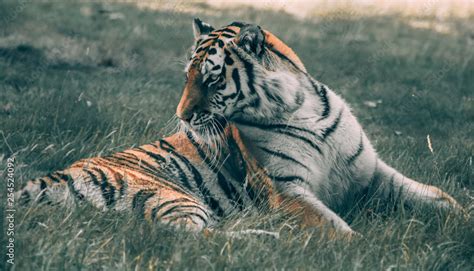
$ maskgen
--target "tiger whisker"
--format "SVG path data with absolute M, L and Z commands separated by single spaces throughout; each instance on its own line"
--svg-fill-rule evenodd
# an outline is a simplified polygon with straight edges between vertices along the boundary
M 180 122 L 176 120 L 178 119 L 175 113 L 173 115 L 165 124 L 160 130 L 159 133 L 162 134 L 172 134 L 178 130 L 180 123 Z M 173 124 L 174 128 L 172 129 L 169 128 L 172 127 Z
M 213 135 L 214 131 L 214 127 L 212 121 L 209 123 L 212 125 L 207 126 L 208 128 L 208 136 L 211 143 L 210 148 L 210 152 L 212 157 L 211 159 L 211 163 L 214 168 L 217 165 L 218 161 L 218 148 L 219 148 L 214 136 Z

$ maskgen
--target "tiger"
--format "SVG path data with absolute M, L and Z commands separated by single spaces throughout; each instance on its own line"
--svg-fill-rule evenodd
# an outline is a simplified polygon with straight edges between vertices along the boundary
M 193 22 L 194 43 L 191 56 L 185 68 L 185 86 L 176 111 L 182 131 L 151 143 L 107 156 L 79 160 L 67 168 L 30 181 L 16 194 L 21 200 L 51 203 L 88 202 L 100 209 L 129 210 L 151 221 L 158 221 L 196 231 L 211 229 L 227 215 L 264 206 L 273 210 L 282 211 L 299 219 L 301 227 L 314 227 L 328 229 L 333 237 L 339 235 L 349 238 L 358 234 L 332 210 L 342 204 L 350 194 L 362 191 L 371 185 L 378 186 L 377 193 L 386 198 L 394 193 L 411 202 L 429 203 L 445 208 L 462 209 L 456 201 L 438 188 L 421 184 L 406 177 L 380 160 L 362 129 L 344 101 L 326 86 L 312 78 L 307 72 L 302 62 L 292 49 L 271 33 L 254 24 L 235 22 L 217 29 L 197 18 Z
M 224 119 L 236 127 L 249 154 L 265 171 L 272 184 L 275 193 L 298 203 L 298 208 L 293 209 L 302 215 L 302 225 L 306 227 L 327 227 L 337 235 L 346 236 L 360 235 L 336 212 L 352 198 L 376 197 L 390 204 L 398 202 L 413 206 L 425 205 L 456 212 L 463 210 L 460 204 L 452 197 L 436 187 L 420 183 L 407 177 L 386 163 L 379 157 L 367 136 L 346 102 L 326 85 L 313 78 L 307 71 L 303 63 L 293 50 L 276 36 L 258 25 L 240 22 L 235 22 L 217 29 L 197 18 L 193 22 L 194 43 L 191 56 L 185 68 L 186 82 L 176 113 L 182 124 L 198 137 L 204 138 L 208 137 L 206 128 L 217 119 Z

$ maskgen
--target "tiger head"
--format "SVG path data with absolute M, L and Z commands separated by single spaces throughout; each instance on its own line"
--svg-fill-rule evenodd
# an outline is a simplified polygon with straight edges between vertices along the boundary
M 289 84 L 297 84 L 298 76 L 306 74 L 305 67 L 293 51 L 279 39 L 269 32 L 256 25 L 236 22 L 218 29 L 198 19 L 194 19 L 193 28 L 195 41 L 192 50 L 192 54 L 185 68 L 186 76 L 186 81 L 182 96 L 178 106 L 176 114 L 183 124 L 198 135 L 211 134 L 217 134 L 223 131 L 227 123 L 238 119 L 251 117 L 264 118 L 289 110 L 297 103 L 301 103 L 301 98 L 290 91 L 281 91 L 282 87 Z

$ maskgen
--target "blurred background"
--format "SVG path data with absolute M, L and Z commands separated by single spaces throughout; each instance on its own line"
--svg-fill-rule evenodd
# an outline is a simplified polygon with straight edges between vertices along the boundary
M 413 16 L 445 18 L 453 16 L 466 18 L 471 16 L 474 9 L 472 0 L 399 0 L 395 1 L 391 0 L 294 0 L 290 1 L 280 0 L 267 1 L 263 0 L 237 0 L 227 1 L 221 0 L 209 1 L 199 1 L 218 8 L 238 7 L 243 5 L 250 6 L 260 9 L 267 9 L 279 11 L 284 11 L 302 19 L 309 19 L 313 16 L 324 15 L 331 12 L 344 10 L 354 12 L 363 15 L 371 15 L 398 14 L 408 16 Z M 162 1 L 144 1 L 138 5 L 146 6 L 150 8 L 163 8 Z

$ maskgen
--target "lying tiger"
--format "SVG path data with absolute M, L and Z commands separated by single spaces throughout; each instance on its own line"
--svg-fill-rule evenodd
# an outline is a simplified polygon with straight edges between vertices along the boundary
M 333 211 L 348 202 L 348 198 L 357 195 L 363 196 L 368 187 L 376 187 L 374 195 L 387 200 L 393 196 L 410 204 L 422 203 L 448 209 L 462 209 L 454 199 L 436 187 L 425 185 L 408 178 L 386 164 L 379 158 L 359 124 L 344 101 L 327 87 L 311 77 L 296 54 L 273 34 L 255 25 L 235 22 L 218 30 L 196 18 L 192 27 L 195 39 L 191 57 L 186 67 L 186 85 L 176 113 L 185 130 L 153 143 L 104 157 L 80 160 L 68 168 L 28 182 L 20 192 L 22 198 L 50 202 L 60 202 L 69 199 L 74 202 L 87 201 L 102 209 L 134 210 L 149 220 L 185 226 L 193 231 L 211 227 L 228 214 L 251 208 L 258 208 L 263 204 L 299 217 L 303 226 L 328 228 L 334 235 L 351 236 L 355 233 L 345 221 Z

